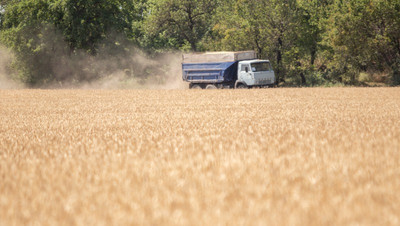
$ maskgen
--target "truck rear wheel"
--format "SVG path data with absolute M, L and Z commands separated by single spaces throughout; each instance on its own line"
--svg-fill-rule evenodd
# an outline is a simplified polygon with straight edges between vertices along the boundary
M 201 89 L 203 88 L 199 85 L 195 85 L 191 86 L 191 89 Z
M 209 84 L 209 85 L 206 86 L 206 89 L 216 89 L 218 88 L 214 85 Z

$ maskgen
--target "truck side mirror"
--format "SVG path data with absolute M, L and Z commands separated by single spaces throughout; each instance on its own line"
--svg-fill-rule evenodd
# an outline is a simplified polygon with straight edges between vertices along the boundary
M 249 68 L 247 67 L 245 67 L 245 72 L 248 73 L 249 72 Z

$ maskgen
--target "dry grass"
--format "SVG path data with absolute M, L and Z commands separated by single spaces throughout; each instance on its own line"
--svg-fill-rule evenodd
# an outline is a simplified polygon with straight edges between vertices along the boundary
M 27 224 L 48 225 L 124 225 L 128 224 L 149 225 L 322 225 L 383 225 L 400 225 L 400 88 L 353 89 L 349 88 L 325 89 L 212 90 L 138 91 L 46 91 L 36 90 L 14 91 L 0 91 L 0 225 L 23 225 Z

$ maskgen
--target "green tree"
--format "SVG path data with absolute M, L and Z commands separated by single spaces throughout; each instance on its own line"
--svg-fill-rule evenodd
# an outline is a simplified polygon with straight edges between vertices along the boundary
M 332 0 L 298 0 L 299 14 L 298 19 L 300 24 L 299 35 L 299 45 L 302 50 L 305 54 L 311 56 L 309 57 L 310 61 L 309 64 L 314 65 L 319 50 L 326 48 L 322 42 L 323 35 L 326 31 L 326 27 L 328 22 L 328 15 L 330 7 L 333 3 Z
M 200 42 L 210 30 L 211 20 L 218 2 L 214 0 L 153 0 L 149 2 L 148 14 L 146 28 L 147 33 L 153 40 L 165 39 L 164 43 L 174 44 L 174 47 L 184 47 L 186 43 L 192 51 L 196 51 L 200 50 L 199 42 Z
M 336 66 L 336 70 L 341 67 L 341 74 L 353 83 L 357 80 L 357 74 L 361 71 L 373 70 L 378 71 L 388 71 L 392 76 L 392 82 L 396 85 L 400 84 L 400 76 L 399 72 L 400 64 L 400 2 L 395 0 L 344 0 L 335 2 L 335 10 L 332 14 L 332 20 L 336 22 L 332 26 L 330 37 L 334 51 L 334 58 L 331 63 Z
M 133 1 L 125 0 L 73 0 L 58 0 L 50 3 L 48 8 L 51 10 L 52 20 L 57 28 L 61 31 L 64 38 L 69 45 L 71 50 L 78 49 L 83 49 L 92 54 L 96 53 L 97 44 L 102 40 L 107 39 L 113 31 L 128 37 L 133 34 L 132 27 L 132 23 L 137 17 Z
M 44 41 L 47 38 L 43 34 L 50 32 L 48 20 L 49 18 L 48 9 L 48 3 L 42 0 L 36 1 L 33 0 L 29 1 L 12 1 L 7 3 L 2 19 L 1 33 L 2 43 L 13 50 L 15 54 L 16 60 L 13 67 L 18 68 L 19 74 L 19 78 L 26 83 L 34 84 L 39 79 L 47 80 L 50 76 L 48 71 L 41 62 L 47 61 L 49 60 L 45 53 L 47 47 Z
M 222 50 L 238 51 L 242 50 L 255 49 L 254 41 L 258 41 L 250 31 L 251 26 L 249 24 L 248 18 L 241 13 L 239 13 L 238 3 L 237 0 L 225 0 L 227 1 L 222 1 L 216 9 L 211 27 L 211 32 L 206 36 L 205 45 L 206 49 L 215 51 Z M 256 32 L 259 30 L 251 30 Z
M 101 74 L 79 61 L 85 53 L 95 56 L 99 50 L 104 49 L 110 50 L 106 53 L 111 57 L 126 50 L 120 43 L 124 41 L 132 40 L 134 35 L 132 23 L 140 18 L 133 1 L 125 0 L 117 1 L 111 0 L 107 1 L 95 0 L 82 1 L 62 0 L 26 0 L 8 2 L 2 15 L 1 26 L 1 42 L 14 51 L 16 58 L 14 66 L 18 71 L 19 78 L 32 85 L 50 82 L 54 80 L 59 81 L 67 79 L 75 79 L 75 80 L 96 78 Z M 88 77 L 87 71 L 92 72 Z
M 306 74 L 309 77 L 313 77 L 316 72 L 315 69 L 315 63 L 320 51 L 324 51 L 330 48 L 323 41 L 324 34 L 326 33 L 326 28 L 328 21 L 328 13 L 332 4 L 332 0 L 297 0 L 297 15 L 295 19 L 297 21 L 296 40 L 292 53 L 292 59 L 297 62 L 292 65 L 292 74 L 298 75 L 301 79 L 301 84 L 304 85 L 307 83 L 306 78 Z M 326 61 L 320 56 L 319 68 L 323 68 Z
M 274 66 L 278 81 L 284 81 L 289 67 L 293 62 L 293 57 L 291 51 L 296 44 L 297 36 L 298 21 L 296 20 L 298 11 L 296 1 L 294 0 L 262 0 L 258 1 L 244 0 L 236 0 L 225 3 L 225 8 L 218 10 L 219 20 L 213 27 L 214 32 L 218 34 L 223 39 L 220 43 L 221 47 L 233 50 L 247 49 L 251 48 L 257 51 L 260 57 L 265 57 L 270 59 Z

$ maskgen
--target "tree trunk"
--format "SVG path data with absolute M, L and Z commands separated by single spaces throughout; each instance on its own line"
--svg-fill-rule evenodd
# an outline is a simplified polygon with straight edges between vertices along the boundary
M 310 52 L 311 56 L 311 61 L 310 62 L 312 66 L 314 65 L 316 57 L 317 49 L 316 51 L 316 46 L 313 46 L 311 50 L 311 54 Z
M 194 41 L 190 41 L 191 48 L 195 53 L 197 50 L 196 42 Z
M 306 80 L 305 76 L 303 72 L 300 72 L 301 81 L 302 85 L 305 85 L 306 84 Z
M 259 39 L 257 34 L 255 38 L 255 42 L 257 49 L 258 57 L 261 58 L 262 56 L 262 48 L 259 42 Z
M 392 68 L 392 84 L 395 86 L 399 86 L 400 84 L 400 70 L 397 66 L 396 68 L 397 65 L 394 65 Z
M 283 42 L 280 36 L 278 39 L 278 46 L 279 44 L 277 51 L 277 65 L 276 74 L 277 80 L 276 78 L 277 83 L 281 82 L 282 80 L 284 83 L 284 78 L 282 72 L 282 50 Z

